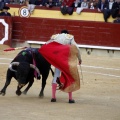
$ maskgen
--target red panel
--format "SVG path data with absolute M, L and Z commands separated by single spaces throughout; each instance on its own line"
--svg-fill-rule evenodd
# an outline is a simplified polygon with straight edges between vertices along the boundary
M 2 23 L 0 23 L 0 39 L 1 41 L 4 36 L 5 27 L 4 27 Z
M 59 32 L 63 29 L 68 29 L 70 33 L 74 35 L 76 42 L 81 44 L 94 45 L 107 46 L 120 47 L 120 38 L 118 32 L 119 28 L 120 30 L 120 25 L 116 24 L 107 23 L 99 22 L 80 21 L 76 20 L 59 20 L 55 19 L 31 18 L 24 18 L 14 17 L 13 20 L 14 21 L 13 24 L 13 40 L 15 39 L 24 41 L 29 40 L 45 41 L 49 40 L 52 34 L 54 34 L 61 33 Z

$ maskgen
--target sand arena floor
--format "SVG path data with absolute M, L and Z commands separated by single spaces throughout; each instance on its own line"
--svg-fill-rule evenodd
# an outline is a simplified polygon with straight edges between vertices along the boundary
M 17 81 L 13 79 L 12 80 L 10 85 L 9 85 L 5 96 L 0 96 L 0 120 L 120 120 L 120 59 L 118 58 L 99 57 L 87 55 L 82 55 L 82 60 L 83 60 L 81 68 L 82 68 L 83 79 L 83 83 L 81 79 L 81 89 L 73 93 L 73 96 L 77 103 L 73 104 L 69 104 L 68 101 L 68 94 L 60 91 L 57 91 L 56 96 L 57 94 L 57 101 L 56 103 L 52 103 L 50 102 L 51 96 L 51 86 L 52 76 L 50 72 L 49 76 L 44 93 L 46 95 L 42 99 L 38 97 L 40 91 L 41 85 L 41 80 L 39 81 L 35 80 L 35 81 L 31 89 L 29 90 L 27 95 L 22 95 L 18 97 L 15 93 L 17 85 Z M 3 52 L 3 50 L 8 46 L 0 46 L 0 91 L 3 87 L 5 82 L 7 69 L 10 62 L 17 54 L 19 50 L 8 52 Z M 79 65 L 78 68 L 81 75 L 81 71 Z

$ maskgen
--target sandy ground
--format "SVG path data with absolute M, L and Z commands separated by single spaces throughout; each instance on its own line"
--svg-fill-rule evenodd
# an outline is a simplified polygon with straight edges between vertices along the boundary
M 29 90 L 27 95 L 22 95 L 18 97 L 15 93 L 17 85 L 17 81 L 13 79 L 12 80 L 10 85 L 9 85 L 5 96 L 0 96 L 0 120 L 63 120 L 116 120 L 120 120 L 120 65 L 120 59 L 117 58 L 99 57 L 88 55 L 82 55 L 82 60 L 83 60 L 81 68 L 79 66 L 78 67 L 81 75 L 81 70 L 82 69 L 83 78 L 83 82 L 81 79 L 81 89 L 73 93 L 73 96 L 76 102 L 75 104 L 69 104 L 68 101 L 68 94 L 60 91 L 57 91 L 57 101 L 56 103 L 52 103 L 50 102 L 51 96 L 51 83 L 52 77 L 50 72 L 49 76 L 44 93 L 45 97 L 42 99 L 38 97 L 40 91 L 41 85 L 41 80 L 39 81 L 35 80 L 35 81 L 31 89 Z M 8 67 L 8 63 L 10 63 L 11 59 L 14 58 L 19 51 L 3 52 L 2 49 L 4 49 L 8 46 L 0 46 L 0 90 L 1 90 L 5 82 L 6 75 L 6 71 Z

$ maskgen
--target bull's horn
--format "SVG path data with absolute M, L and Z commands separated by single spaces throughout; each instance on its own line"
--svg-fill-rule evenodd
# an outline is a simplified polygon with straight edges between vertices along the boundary
M 12 66 L 18 66 L 19 64 L 19 62 L 13 62 L 9 65 L 9 69 L 14 72 L 18 72 L 17 71 L 12 69 Z
M 40 71 L 39 70 L 35 65 L 31 64 L 30 63 L 30 67 L 34 69 L 35 69 L 38 74 L 39 75 L 40 75 Z

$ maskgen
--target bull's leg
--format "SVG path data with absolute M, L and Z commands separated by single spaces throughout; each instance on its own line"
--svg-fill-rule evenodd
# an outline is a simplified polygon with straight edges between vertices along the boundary
M 46 83 L 46 79 L 42 79 L 42 85 L 41 90 L 39 96 L 39 97 L 43 98 L 41 97 L 44 97 L 44 90 Z
M 2 90 L 0 91 L 0 95 L 4 95 L 3 96 L 6 94 L 6 90 L 11 81 L 11 80 L 13 76 L 12 72 L 9 70 L 7 72 L 5 85 L 4 86 Z
M 46 83 L 46 81 L 48 77 L 49 71 L 48 72 L 48 73 L 43 75 L 42 73 L 42 87 L 40 92 L 39 97 L 42 97 L 40 98 L 44 97 L 44 90 Z
M 21 89 L 23 86 L 18 86 L 20 85 L 17 86 L 16 95 L 20 96 L 22 94 Z
M 31 81 L 30 81 L 27 87 L 22 93 L 26 95 L 31 86 L 33 85 L 34 79 Z

